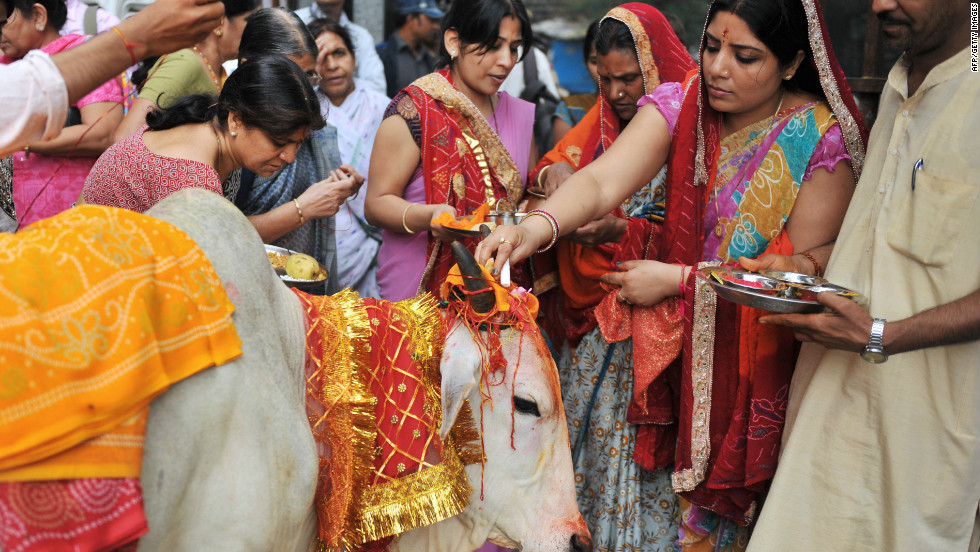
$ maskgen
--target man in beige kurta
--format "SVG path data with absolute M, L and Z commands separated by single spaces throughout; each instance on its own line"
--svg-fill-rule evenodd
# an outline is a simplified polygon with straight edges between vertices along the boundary
M 890 72 L 870 140 L 866 163 L 832 254 L 826 276 L 831 281 L 863 293 L 870 299 L 868 314 L 840 297 L 821 298 L 836 314 L 773 316 L 769 320 L 793 326 L 804 343 L 792 384 L 782 452 L 772 488 L 750 542 L 749 551 L 921 551 L 962 552 L 977 550 L 977 517 L 980 494 L 980 270 L 980 74 L 971 71 L 971 54 L 962 25 L 969 20 L 969 3 L 963 0 L 874 0 L 875 11 L 886 13 L 885 39 L 909 33 L 905 55 Z M 885 319 L 884 346 L 890 357 L 882 364 L 868 364 L 858 355 L 869 339 L 871 316 Z M 937 44 L 950 52 L 945 57 L 921 48 Z M 930 20 L 951 14 L 954 20 L 930 27 Z M 913 168 L 920 158 L 923 162 L 912 187 Z

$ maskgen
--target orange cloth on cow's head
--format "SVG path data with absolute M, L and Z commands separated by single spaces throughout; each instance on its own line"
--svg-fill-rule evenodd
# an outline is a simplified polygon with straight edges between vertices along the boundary
M 16 234 L 0 234 L 0 387 L 0 480 L 55 479 L 86 477 L 138 477 L 141 454 L 133 453 L 142 441 L 129 430 L 145 426 L 145 410 L 151 400 L 174 383 L 212 365 L 221 364 L 240 355 L 241 343 L 231 319 L 232 305 L 219 278 L 202 250 L 182 231 L 163 221 L 121 209 L 84 205 L 36 223 Z M 92 453 L 83 460 L 67 450 L 84 441 Z M 98 439 L 106 433 L 128 435 L 119 439 Z M 37 462 L 57 454 L 47 464 Z
M 485 267 L 481 267 L 481 272 L 485 281 L 490 282 L 496 299 L 495 312 L 500 313 L 507 312 L 523 321 L 533 323 L 537 317 L 539 306 L 538 298 L 532 293 L 512 283 L 510 287 L 506 288 L 493 278 Z M 450 291 L 452 287 L 464 288 L 464 280 L 459 268 L 458 264 L 453 264 L 441 288 L 441 294 L 444 299 L 450 298 Z

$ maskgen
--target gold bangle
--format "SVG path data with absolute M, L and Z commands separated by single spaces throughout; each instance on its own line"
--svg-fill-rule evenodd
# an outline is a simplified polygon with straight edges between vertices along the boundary
M 538 173 L 535 179 L 538 187 L 543 187 L 542 181 L 542 177 L 546 171 L 552 167 L 554 165 L 547 165 L 541 169 Z
M 294 198 L 293 201 L 299 216 L 301 226 L 305 224 L 305 220 L 299 203 L 297 198 Z
M 402 216 L 402 222 L 404 230 L 409 234 L 413 234 L 417 232 L 410 229 L 407 225 L 406 216 L 409 210 L 415 203 L 409 203 L 404 210 Z

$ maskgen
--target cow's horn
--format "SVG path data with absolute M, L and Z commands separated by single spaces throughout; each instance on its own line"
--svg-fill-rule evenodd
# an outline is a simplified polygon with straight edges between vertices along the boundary
M 464 245 L 457 241 L 453 241 L 451 246 L 459 266 L 470 304 L 476 313 L 483 314 L 490 312 L 495 307 L 496 299 L 491 284 L 487 282 L 476 259 Z

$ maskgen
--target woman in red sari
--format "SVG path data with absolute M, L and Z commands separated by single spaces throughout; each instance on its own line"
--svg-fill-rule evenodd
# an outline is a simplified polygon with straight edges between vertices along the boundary
M 649 450 L 660 464 L 674 463 L 673 487 L 682 497 L 683 516 L 678 544 L 684 550 L 738 550 L 745 547 L 750 524 L 776 467 L 795 350 L 791 332 L 756 323 L 763 312 L 717 300 L 709 284 L 696 277 L 697 269 L 709 264 L 730 263 L 772 252 L 792 255 L 801 272 L 819 273 L 838 231 L 863 160 L 866 133 L 830 44 L 819 6 L 812 0 L 713 0 L 702 41 L 702 68 L 675 94 L 663 86 L 640 103 L 648 103 L 607 153 L 566 181 L 542 208 L 550 213 L 527 218 L 520 227 L 500 227 L 477 251 L 481 260 L 501 249 L 496 262 L 515 261 L 549 242 L 555 233 L 566 232 L 606 212 L 667 164 L 666 222 L 631 233 L 620 242 L 641 260 L 625 262 L 602 280 L 621 287 L 603 300 L 597 314 L 604 336 L 611 341 L 632 336 L 637 380 L 632 408 L 675 414 L 677 423 L 641 427 L 636 448 Z
M 426 290 L 437 292 L 454 261 L 450 250 L 441 243 L 459 238 L 432 221 L 445 212 L 455 216 L 469 216 L 482 205 L 489 204 L 490 210 L 513 211 L 522 199 L 532 146 L 534 105 L 497 90 L 517 62 L 519 50 L 529 51 L 533 33 L 522 0 L 478 0 L 469 2 L 454 2 L 443 19 L 442 68 L 415 81 L 393 98 L 375 140 L 365 202 L 365 214 L 368 222 L 383 229 L 379 258 L 378 281 L 383 299 L 401 300 Z
M 629 550 L 672 551 L 678 524 L 678 505 L 670 490 L 670 473 L 634 455 L 638 421 L 628 411 L 634 380 L 631 342 L 608 344 L 599 331 L 593 311 L 605 294 L 598 278 L 615 270 L 619 240 L 625 235 L 628 226 L 653 213 L 651 207 L 664 202 L 664 171 L 659 172 L 611 213 L 586 225 L 556 244 L 561 295 L 561 317 L 552 327 L 560 326 L 564 334 L 549 336 L 561 350 L 558 365 L 570 438 L 573 445 L 578 502 L 592 533 L 594 548 L 611 552 Z M 688 72 L 697 67 L 661 12 L 646 4 L 630 3 L 611 9 L 600 22 L 596 40 L 601 92 L 591 110 L 539 163 L 531 178 L 551 192 L 572 174 L 604 153 L 637 113 L 637 101 L 662 85 L 678 86 Z M 632 512 L 634 523 L 622 523 L 624 512 Z M 562 336 L 568 346 L 561 347 Z

